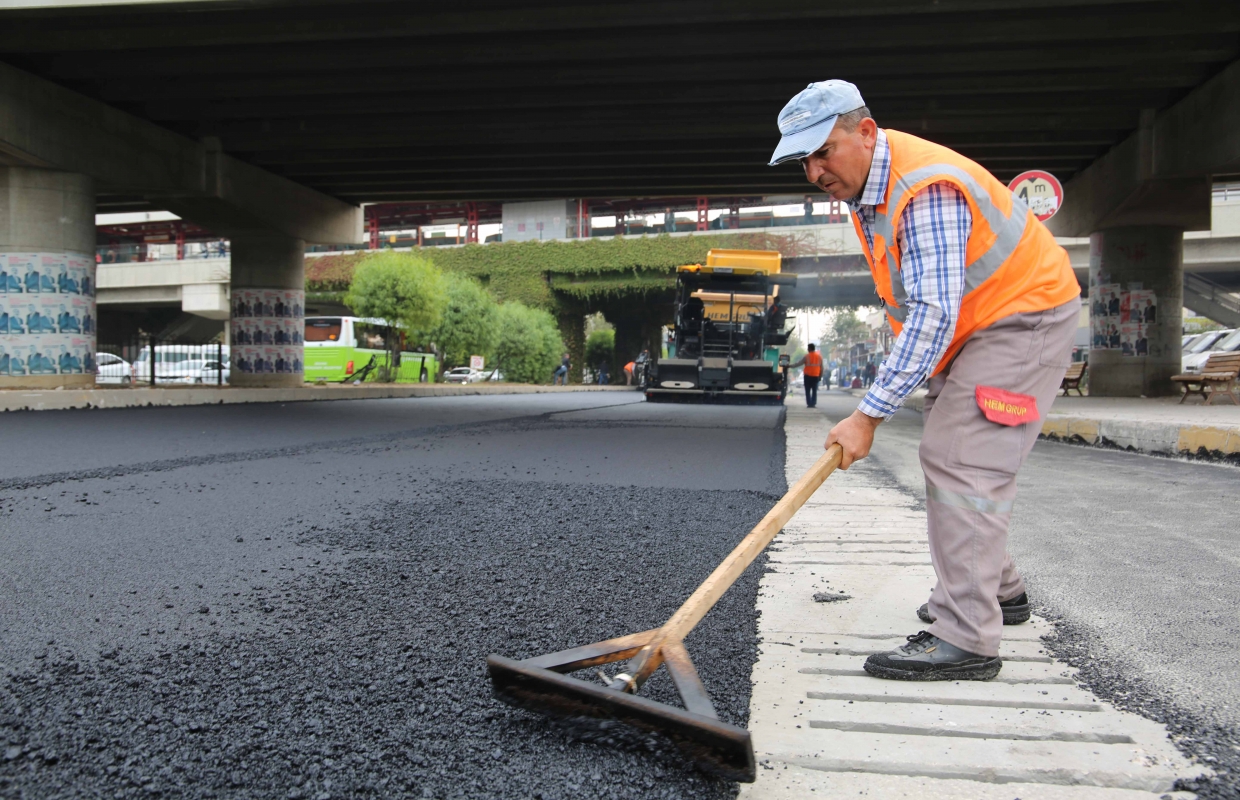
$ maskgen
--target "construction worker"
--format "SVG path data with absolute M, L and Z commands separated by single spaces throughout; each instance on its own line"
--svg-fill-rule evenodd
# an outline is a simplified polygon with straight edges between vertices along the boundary
M 860 242 L 897 339 L 856 411 L 832 428 L 825 445 L 840 444 L 843 470 L 869 453 L 877 427 L 928 377 L 920 458 L 926 482 L 928 540 L 938 583 L 917 616 L 930 625 L 898 649 L 869 657 L 863 668 L 874 676 L 907 680 L 988 680 L 999 673 L 1002 625 L 1023 622 L 1030 616 L 1025 584 L 1005 546 L 1019 468 L 1031 449 L 1069 363 L 1080 308 L 1079 291 L 1067 254 L 1029 208 L 980 165 L 949 149 L 903 132 L 878 128 L 856 87 L 845 81 L 832 80 L 808 85 L 777 116 L 782 137 L 769 164 L 799 160 L 809 181 L 849 207 Z
M 822 374 L 823 361 L 821 356 L 816 350 L 815 344 L 809 343 L 806 355 L 791 366 L 794 368 L 803 367 L 803 378 L 807 407 L 812 408 L 816 407 L 818 387 Z

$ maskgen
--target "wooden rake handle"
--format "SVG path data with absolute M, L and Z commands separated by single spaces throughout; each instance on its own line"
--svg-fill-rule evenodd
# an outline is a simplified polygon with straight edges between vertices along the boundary
M 623 685 L 630 691 L 635 691 L 658 667 L 662 660 L 661 649 L 665 644 L 678 643 L 693 629 L 794 515 L 841 463 L 842 447 L 834 443 L 815 464 L 802 476 L 661 628 L 655 638 L 638 653 L 629 664 Z

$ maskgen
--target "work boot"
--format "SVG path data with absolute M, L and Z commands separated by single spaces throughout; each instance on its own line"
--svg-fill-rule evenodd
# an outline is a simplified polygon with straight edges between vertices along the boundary
M 1030 619 L 1031 613 L 1029 603 L 1026 592 L 1007 601 L 1000 601 L 999 605 L 1002 612 L 1004 625 L 1015 625 L 1023 623 Z M 918 608 L 917 613 L 918 618 L 928 624 L 932 624 L 935 620 L 929 615 L 928 603 Z
M 907 644 L 889 652 L 869 656 L 863 666 L 867 673 L 878 678 L 912 681 L 980 680 L 990 680 L 998 674 L 1002 665 L 1001 658 L 977 655 L 963 650 L 925 631 L 907 637 Z

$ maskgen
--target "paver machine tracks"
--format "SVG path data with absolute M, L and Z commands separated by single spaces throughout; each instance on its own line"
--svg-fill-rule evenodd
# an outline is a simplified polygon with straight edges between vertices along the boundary
M 662 627 L 520 661 L 493 654 L 486 661 L 496 697 L 513 705 L 557 717 L 614 720 L 663 734 L 703 770 L 737 781 L 752 782 L 755 778 L 755 760 L 748 730 L 719 720 L 682 641 L 841 462 L 842 450 L 834 445 L 802 476 L 671 617 Z M 683 709 L 641 697 L 636 694 L 661 665 L 667 668 L 684 704 Z M 567 674 L 626 660 L 624 671 L 606 678 L 605 685 L 580 679 Z

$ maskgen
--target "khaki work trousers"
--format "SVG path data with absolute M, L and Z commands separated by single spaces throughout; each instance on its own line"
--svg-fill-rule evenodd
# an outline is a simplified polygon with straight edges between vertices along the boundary
M 997 656 L 1002 632 L 1002 615 L 998 602 L 1016 598 L 1026 589 L 1007 547 L 1008 528 L 1016 492 L 1016 473 L 1031 450 L 1041 429 L 1041 420 L 1008 427 L 988 420 L 979 407 L 974 391 L 978 384 L 1036 397 L 1039 414 L 1044 419 L 1057 393 L 1069 362 L 1078 324 L 1079 298 L 1051 310 L 1013 314 L 973 334 L 945 370 L 930 379 L 924 411 L 924 431 L 919 454 L 926 480 L 929 548 L 938 581 L 929 599 L 929 615 L 935 620 L 928 631 L 961 649 L 983 656 Z

